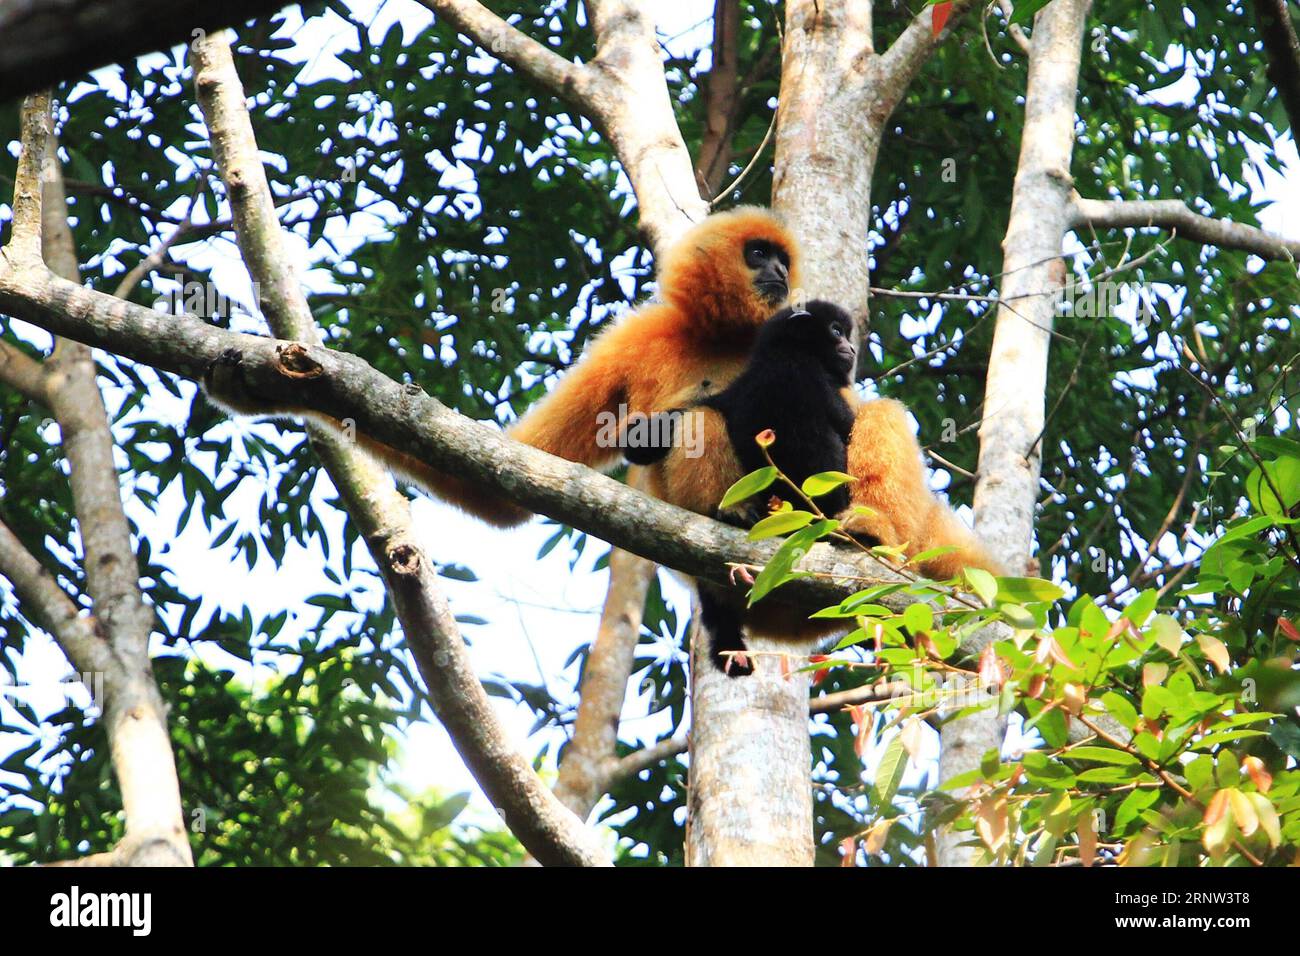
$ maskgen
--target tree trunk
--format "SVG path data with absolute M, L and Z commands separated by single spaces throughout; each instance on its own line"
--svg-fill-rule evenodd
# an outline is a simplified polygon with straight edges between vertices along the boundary
M 1071 213 L 1070 165 L 1074 140 L 1075 106 L 1083 37 L 1090 0 L 1053 0 L 1036 17 L 1029 57 L 1025 123 L 1004 250 L 1004 272 L 987 377 L 974 504 L 977 534 L 1014 575 L 1024 569 L 1030 553 L 1041 458 L 1039 437 L 1043 431 L 1048 354 L 1059 290 L 1064 286 L 1065 266 L 1060 256 Z M 946 780 L 977 767 L 984 752 L 1001 747 L 1007 723 L 991 707 L 966 719 L 944 724 L 941 733 L 940 780 Z M 952 832 L 943 832 L 937 839 L 940 866 L 970 865 L 975 860 L 976 848 L 960 845 Z

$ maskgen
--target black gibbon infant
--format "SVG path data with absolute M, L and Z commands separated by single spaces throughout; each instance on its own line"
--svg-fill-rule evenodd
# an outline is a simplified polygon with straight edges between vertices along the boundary
M 846 470 L 848 444 L 855 417 L 842 391 L 851 382 L 857 354 L 851 340 L 853 321 L 845 311 L 828 302 L 811 301 L 805 309 L 784 308 L 762 326 L 746 368 L 726 389 L 699 402 L 697 408 L 713 409 L 725 420 L 726 432 L 744 475 L 768 465 L 755 436 L 771 429 L 776 439 L 766 450 L 779 470 L 797 486 L 816 473 Z M 743 627 L 745 616 L 742 596 L 701 580 L 698 584 L 702 622 L 709 635 L 712 661 L 732 677 L 750 674 L 753 666 L 744 657 Z M 762 492 L 752 500 L 717 516 L 724 520 L 747 527 L 766 514 L 764 503 L 774 494 L 802 508 L 803 504 L 793 490 L 781 483 Z M 849 506 L 849 492 L 844 485 L 817 500 L 818 508 L 827 515 L 837 515 Z M 647 463 L 662 455 L 666 449 L 627 449 L 633 463 Z

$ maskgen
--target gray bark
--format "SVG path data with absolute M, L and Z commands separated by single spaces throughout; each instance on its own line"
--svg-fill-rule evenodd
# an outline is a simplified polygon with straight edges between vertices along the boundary
M 994 556 L 1016 575 L 1026 566 L 1031 549 L 1041 454 L 1037 440 L 1043 430 L 1048 354 L 1056 309 L 1066 270 L 1061 255 L 1063 238 L 1070 225 L 1070 165 L 1074 141 L 1075 102 L 1089 0 L 1052 0 L 1036 17 L 1029 56 L 1025 122 L 1008 229 L 1004 243 L 1004 273 L 987 378 L 975 495 L 976 531 Z M 945 780 L 977 767 L 984 752 L 1001 747 L 1007 723 L 990 708 L 962 720 L 945 722 L 941 730 L 940 779 Z M 976 855 L 973 847 L 960 845 L 952 832 L 941 832 L 936 839 L 940 866 L 970 865 Z M 979 653 L 983 644 L 972 641 L 970 652 Z

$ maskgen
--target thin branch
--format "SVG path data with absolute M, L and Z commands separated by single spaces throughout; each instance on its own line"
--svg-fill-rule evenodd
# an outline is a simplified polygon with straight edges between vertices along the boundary
M 1007 21 L 1007 27 L 1008 33 L 1026 55 L 1030 52 L 1030 39 L 1019 24 L 1010 22 L 1014 10 L 1011 0 L 995 0 L 995 4 L 1003 14 Z
M 741 186 L 756 166 L 774 137 L 778 113 L 774 111 L 767 130 L 763 139 L 748 163 L 730 184 L 719 190 L 715 196 L 709 203 L 710 208 L 716 207 Z
M 866 703 L 889 701 L 901 697 L 911 697 L 916 693 L 915 688 L 905 682 L 890 682 L 883 681 L 809 699 L 809 714 L 833 713 Z M 605 786 L 607 790 L 621 780 L 636 775 L 688 750 L 688 738 L 684 735 L 678 735 L 642 748 L 612 762 L 607 769 Z
M 1072 201 L 1071 228 L 1086 226 L 1096 229 L 1115 228 L 1157 228 L 1176 230 L 1180 237 L 1216 247 L 1246 251 L 1268 260 L 1296 261 L 1300 256 L 1300 241 L 1287 239 L 1259 228 L 1223 219 L 1217 219 L 1197 214 L 1181 200 L 1097 200 L 1085 199 L 1075 194 Z

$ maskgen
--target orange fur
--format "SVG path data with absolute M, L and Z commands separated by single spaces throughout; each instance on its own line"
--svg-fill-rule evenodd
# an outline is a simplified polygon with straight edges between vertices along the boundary
M 952 546 L 958 550 L 925 561 L 923 568 L 927 574 L 944 579 L 957 576 L 965 566 L 973 566 L 1001 574 L 1003 570 L 959 519 L 928 489 L 920 448 L 909 427 L 904 406 L 895 400 L 883 399 L 863 403 L 858 410 L 850 440 L 847 471 L 857 479 L 850 487 L 851 507 L 871 508 L 872 515 L 845 513 L 842 526 L 851 533 L 873 537 L 884 545 L 903 546 L 909 557 L 933 548 Z
M 561 378 L 556 387 L 506 432 L 510 437 L 558 456 L 597 468 L 609 468 L 621 459 L 621 449 L 599 445 L 601 412 L 649 413 L 683 407 L 731 382 L 743 367 L 758 327 L 780 306 L 755 291 L 752 276 L 744 262 L 743 247 L 747 240 L 764 239 L 784 249 L 790 257 L 790 288 L 798 284 L 797 247 L 773 213 L 757 207 L 742 207 L 711 216 L 691 229 L 665 255 L 659 266 L 660 297 L 623 317 L 591 343 L 581 360 Z M 707 434 L 702 459 L 688 459 L 675 447 L 667 461 L 649 467 L 648 486 L 657 497 L 709 515 L 738 473 L 723 429 L 721 440 Z M 526 519 L 528 513 L 404 457 L 396 466 L 438 496 L 490 522 L 507 527 Z

